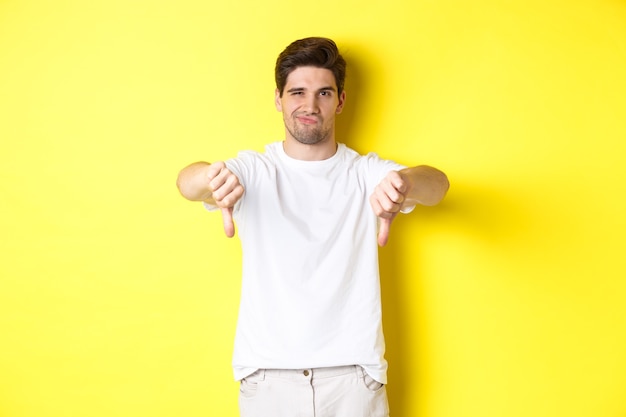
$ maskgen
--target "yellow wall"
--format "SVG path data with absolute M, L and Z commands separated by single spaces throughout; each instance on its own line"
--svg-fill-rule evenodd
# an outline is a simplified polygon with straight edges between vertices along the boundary
M 313 35 L 333 36 L 349 59 L 348 106 L 339 126 L 340 139 L 362 152 L 372 150 L 406 164 L 428 163 L 446 170 L 453 184 L 448 199 L 438 208 L 419 209 L 394 223 L 391 245 L 381 250 L 385 319 L 390 367 L 390 399 L 393 415 L 414 417 L 626 417 L 626 262 L 624 257 L 626 156 L 626 3 L 616 0 L 451 1 L 409 0 L 394 2 L 320 0 L 312 3 L 245 0 L 241 2 L 124 0 L 62 1 L 2 0 L 0 8 L 0 417 L 173 417 L 236 416 L 237 386 L 232 380 L 230 362 L 239 291 L 239 244 L 222 236 L 220 218 L 179 197 L 174 182 L 178 169 L 192 160 L 229 158 L 242 148 L 258 149 L 283 135 L 281 119 L 273 107 L 273 65 L 277 53 L 293 39 Z

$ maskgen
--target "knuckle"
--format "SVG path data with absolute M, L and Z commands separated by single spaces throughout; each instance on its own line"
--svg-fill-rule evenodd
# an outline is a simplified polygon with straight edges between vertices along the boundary
M 214 197 L 217 197 L 219 194 L 219 182 L 215 180 L 211 180 L 209 183 L 209 188 L 211 191 Z
M 403 202 L 404 200 L 404 196 L 402 193 L 398 192 L 396 192 L 393 197 L 392 201 L 397 204 L 399 204 Z
M 237 177 L 233 174 L 229 172 L 226 177 L 225 179 L 225 183 L 229 186 L 233 188 L 237 187 L 238 181 Z
M 391 211 L 393 208 L 394 203 L 390 200 L 387 200 L 383 202 L 382 206 L 385 211 Z
M 399 204 L 391 201 L 387 204 L 386 204 L 384 208 L 387 213 L 389 213 L 389 215 L 391 215 L 399 210 Z

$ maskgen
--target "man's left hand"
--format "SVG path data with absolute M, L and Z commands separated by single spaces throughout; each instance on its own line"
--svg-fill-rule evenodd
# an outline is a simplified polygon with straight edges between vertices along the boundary
M 391 223 L 402 207 L 402 204 L 405 200 L 405 196 L 408 186 L 406 178 L 398 171 L 391 171 L 386 176 L 376 187 L 373 194 L 370 197 L 370 203 L 376 215 L 379 219 L 378 242 L 379 246 L 385 246 L 388 240 Z

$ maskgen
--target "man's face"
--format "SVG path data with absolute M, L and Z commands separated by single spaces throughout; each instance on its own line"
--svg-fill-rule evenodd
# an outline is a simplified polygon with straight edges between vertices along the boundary
M 341 112 L 345 98 L 345 92 L 338 94 L 334 75 L 329 69 L 307 66 L 297 68 L 289 74 L 282 97 L 277 89 L 275 98 L 276 108 L 283 113 L 283 118 L 288 136 L 303 144 L 312 145 L 329 140 L 334 141 L 334 133 L 335 115 Z

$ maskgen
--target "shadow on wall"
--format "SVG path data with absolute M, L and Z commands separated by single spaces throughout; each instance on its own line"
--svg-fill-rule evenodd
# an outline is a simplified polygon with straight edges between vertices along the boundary
M 347 71 L 344 89 L 346 93 L 346 103 L 341 113 L 336 119 L 336 138 L 337 142 L 343 143 L 359 152 L 364 153 L 371 151 L 371 149 L 363 149 L 363 138 L 354 138 L 354 129 L 363 113 L 362 110 L 363 103 L 368 102 L 367 97 L 369 88 L 372 84 L 371 80 L 367 80 L 368 67 L 355 51 L 352 51 L 348 44 L 344 49 L 343 44 L 340 47 L 342 53 L 347 62 Z M 373 123 L 369 119 L 368 124 Z
M 386 356 L 389 362 L 389 388 L 388 393 L 391 411 L 395 415 L 406 415 L 419 401 L 421 409 L 428 409 L 429 396 L 428 375 L 430 368 L 427 358 L 436 353 L 430 345 L 432 328 L 437 325 L 428 314 L 431 303 L 426 280 L 455 280 L 464 278 L 439 276 L 426 277 L 420 267 L 423 263 L 423 249 L 429 244 L 428 235 L 437 234 L 438 224 L 443 233 L 482 242 L 494 247 L 507 246 L 525 234 L 530 222 L 523 206 L 507 197 L 502 190 L 479 187 L 450 178 L 451 188 L 446 198 L 440 205 L 433 207 L 418 206 L 411 214 L 398 216 L 393 223 L 388 245 L 380 251 L 380 262 L 384 329 L 387 348 Z M 423 232 L 428 227 L 428 233 Z

